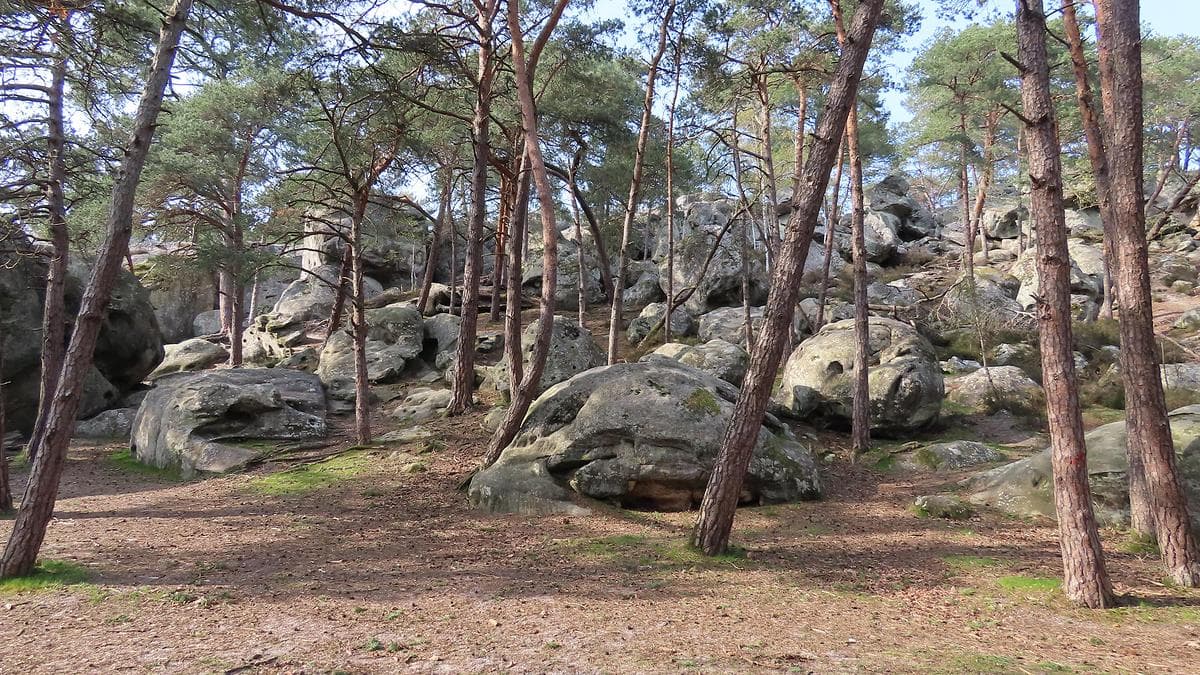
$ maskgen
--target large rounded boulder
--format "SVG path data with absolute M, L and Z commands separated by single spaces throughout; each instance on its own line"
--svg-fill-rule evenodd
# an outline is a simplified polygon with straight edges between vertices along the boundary
M 605 363 L 606 355 L 586 328 L 580 327 L 576 318 L 556 315 L 553 319 L 553 327 L 549 350 L 537 391 L 540 394 L 553 385 L 565 381 L 577 374 Z M 524 370 L 528 371 L 538 332 L 538 322 L 526 327 L 522 333 L 521 342 Z M 492 382 L 497 390 L 507 396 L 510 386 L 508 380 L 508 360 L 507 353 L 497 366 L 492 369 Z
M 968 500 L 976 504 L 988 506 L 1018 516 L 1041 516 L 1054 518 L 1056 514 L 1050 448 L 1037 454 L 978 474 L 968 482 Z M 1118 421 L 1098 427 L 1085 435 L 1089 484 L 1097 522 L 1103 526 L 1123 526 L 1129 523 L 1128 460 L 1128 436 L 1125 421 Z M 1181 479 L 1190 504 L 1200 503 L 1200 404 L 1178 408 L 1168 415 Z M 1200 528 L 1200 510 L 1193 509 L 1191 513 L 1193 528 Z
M 5 413 L 9 428 L 27 432 L 32 427 L 38 406 L 42 332 L 41 325 L 44 304 L 47 269 L 46 261 L 22 235 L 0 234 L 0 335 L 4 343 Z M 163 340 L 147 291 L 132 273 L 121 269 L 101 326 L 94 354 L 94 364 L 86 378 L 79 408 L 79 417 L 88 417 L 113 406 L 123 394 L 142 382 L 163 358 Z M 64 290 L 65 318 L 69 323 L 77 316 L 83 290 L 91 270 L 83 261 L 70 266 Z
M 131 450 L 138 461 L 156 467 L 177 470 L 186 478 L 201 473 L 220 473 L 240 467 L 262 455 L 265 449 L 245 442 L 257 440 L 298 440 L 324 437 L 326 430 L 326 402 L 320 381 L 315 375 L 287 369 L 227 369 L 169 375 L 158 380 L 141 404 L 133 423 Z
M 533 403 L 518 434 L 496 463 L 473 477 L 468 492 L 472 504 L 491 511 L 529 513 L 585 513 L 588 509 L 581 496 L 635 508 L 670 511 L 692 509 L 700 503 L 739 392 L 737 388 L 708 374 L 665 360 L 642 363 L 624 363 L 592 369 L 551 388 Z M 758 435 L 741 499 L 742 504 L 760 504 L 817 498 L 821 491 L 813 454 L 774 418 L 768 415 Z
M 944 383 L 938 360 L 930 343 L 911 326 L 895 320 L 870 316 L 868 374 L 871 429 L 882 434 L 899 433 L 924 427 L 938 418 L 944 394 Z M 800 344 L 786 361 L 777 398 L 783 407 L 798 417 L 820 417 L 836 424 L 846 424 L 851 420 L 855 343 L 854 319 L 848 319 L 825 325 L 816 335 Z

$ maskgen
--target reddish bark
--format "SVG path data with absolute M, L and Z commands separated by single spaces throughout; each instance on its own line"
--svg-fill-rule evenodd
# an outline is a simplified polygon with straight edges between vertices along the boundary
M 1181 485 L 1157 359 L 1145 231 L 1143 160 L 1144 136 L 1141 37 L 1138 3 L 1099 0 L 1095 1 L 1099 36 L 1101 88 L 1108 127 L 1107 142 L 1114 221 L 1112 228 L 1116 268 L 1115 280 L 1121 313 L 1121 371 L 1125 386 L 1129 454 L 1141 457 L 1157 540 L 1167 572 L 1176 583 L 1189 587 L 1200 585 L 1200 549 L 1191 527 L 1186 495 Z
M 143 93 L 133 120 L 131 137 L 123 150 L 123 161 L 115 178 L 105 236 L 95 267 L 83 294 L 81 305 L 40 441 L 41 451 L 32 466 L 27 489 L 0 563 L 0 578 L 26 575 L 32 572 L 53 511 L 69 442 L 74 429 L 84 382 L 93 364 L 93 353 L 108 303 L 117 280 L 132 231 L 135 194 L 146 159 L 181 35 L 193 0 L 175 0 L 165 16 Z
M 1070 288 L 1070 259 L 1067 247 L 1060 158 L 1054 105 L 1051 98 L 1045 20 L 1041 0 L 1017 0 L 1018 57 L 1021 64 L 1021 89 L 1031 184 L 1031 214 L 1037 225 L 1037 262 L 1040 284 L 1037 308 L 1043 379 L 1046 394 L 1055 498 L 1064 571 L 1064 591 L 1070 600 L 1092 608 L 1110 607 L 1114 601 L 1099 539 L 1089 490 L 1086 452 L 1072 347 Z
M 710 556 L 726 550 L 737 504 L 753 448 L 757 440 L 771 390 L 791 328 L 803 266 L 809 247 L 849 110 L 854 104 L 862 71 L 882 9 L 883 0 L 866 0 L 859 5 L 851 24 L 848 41 L 833 78 L 805 169 L 801 190 L 795 197 L 778 264 L 773 274 L 763 325 L 756 341 L 742 389 L 721 444 L 721 449 L 704 495 L 697 523 L 692 536 L 692 544 Z

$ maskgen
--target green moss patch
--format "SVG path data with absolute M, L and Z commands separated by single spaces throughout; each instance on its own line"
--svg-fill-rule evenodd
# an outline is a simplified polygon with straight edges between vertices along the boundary
M 0 595 L 57 588 L 85 583 L 89 577 L 85 568 L 76 564 L 64 561 L 46 560 L 37 564 L 31 574 L 24 576 L 0 580 Z
M 111 454 L 108 458 L 108 463 L 113 467 L 123 472 L 169 482 L 180 482 L 184 480 L 178 468 L 159 468 L 140 462 L 135 458 L 131 449 L 126 448 Z
M 724 554 L 716 556 L 707 556 L 678 538 L 653 538 L 643 535 L 630 534 L 588 539 L 572 539 L 557 542 L 558 546 L 570 553 L 587 557 L 601 558 L 617 564 L 640 570 L 666 570 L 696 567 L 709 568 L 735 564 L 751 564 L 744 549 L 733 546 Z
M 720 406 L 714 394 L 707 389 L 703 388 L 696 388 L 688 397 L 684 403 L 685 407 L 690 411 L 698 415 L 703 415 L 714 416 L 720 414 Z
M 1001 577 L 995 581 L 1001 589 L 1019 593 L 1039 593 L 1046 594 L 1055 592 L 1061 589 L 1061 579 L 1040 577 L 1034 577 L 1019 575 Z
M 250 489 L 265 495 L 280 496 L 303 494 L 324 488 L 363 473 L 368 469 L 370 462 L 369 456 L 363 451 L 351 451 L 317 462 L 253 479 L 249 484 Z

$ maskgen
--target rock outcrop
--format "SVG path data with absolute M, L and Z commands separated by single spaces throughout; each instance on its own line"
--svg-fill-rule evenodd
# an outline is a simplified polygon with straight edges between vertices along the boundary
M 895 320 L 879 317 L 870 317 L 868 374 L 871 426 L 873 431 L 893 434 L 922 428 L 938 418 L 944 393 L 944 384 L 939 362 L 931 345 L 913 327 Z M 840 424 L 848 423 L 852 413 L 853 368 L 855 347 L 854 321 L 850 319 L 828 324 L 814 336 L 799 345 L 786 361 L 777 400 L 783 407 L 798 417 L 818 416 Z
M 284 369 L 229 369 L 171 375 L 160 379 L 141 404 L 133 424 L 131 448 L 137 461 L 160 468 L 178 469 L 185 478 L 201 473 L 221 473 L 240 467 L 262 455 L 265 450 L 245 443 L 256 440 L 294 440 L 324 437 L 326 432 L 325 413 L 325 395 L 319 380 L 315 375 Z
M 519 433 L 494 465 L 474 476 L 467 493 L 472 504 L 491 511 L 529 513 L 586 513 L 589 509 L 579 496 L 611 502 L 627 507 L 657 510 L 694 509 L 703 493 L 739 391 L 733 385 L 689 367 L 665 362 L 627 363 L 591 369 L 547 390 L 530 408 Z M 770 415 L 760 432 L 743 489 L 742 504 L 758 504 L 816 498 L 821 492 L 814 456 Z
M 1019 516 L 1036 516 L 1055 517 L 1055 508 L 1050 448 L 1037 454 L 979 474 L 970 480 L 968 499 L 974 503 L 991 507 Z M 1103 526 L 1122 526 L 1129 522 L 1127 434 L 1125 421 L 1102 425 L 1086 434 L 1087 468 L 1097 522 Z M 1193 405 L 1177 409 L 1170 413 L 1170 424 L 1181 478 L 1190 503 L 1199 503 L 1200 497 L 1200 406 Z M 1200 510 L 1191 510 L 1193 527 L 1200 527 Z

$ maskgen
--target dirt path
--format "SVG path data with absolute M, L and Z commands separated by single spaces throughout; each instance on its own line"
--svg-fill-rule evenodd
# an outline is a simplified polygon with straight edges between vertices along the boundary
M 323 484 L 262 481 L 271 466 L 252 473 L 181 484 L 131 471 L 109 459 L 116 447 L 80 448 L 73 453 L 44 557 L 79 564 L 89 571 L 89 583 L 0 596 L 0 671 L 7 673 L 116 672 L 843 672 L 1039 672 L 1067 668 L 1083 671 L 1193 672 L 1200 657 L 1200 594 L 1163 587 L 1156 562 L 1117 550 L 1118 533 L 1106 533 L 1114 576 L 1142 605 L 1102 613 L 1071 609 L 1043 579 L 1059 574 L 1054 528 L 992 515 L 957 523 L 916 519 L 907 509 L 913 495 L 928 493 L 947 478 L 913 480 L 835 463 L 826 474 L 830 497 L 820 502 L 742 510 L 734 534 L 746 554 L 716 561 L 701 559 L 683 546 L 693 515 L 608 511 L 589 518 L 499 516 L 471 511 L 455 488 L 485 439 L 478 415 L 434 424 L 443 446 L 421 455 L 381 450 L 344 463 Z

